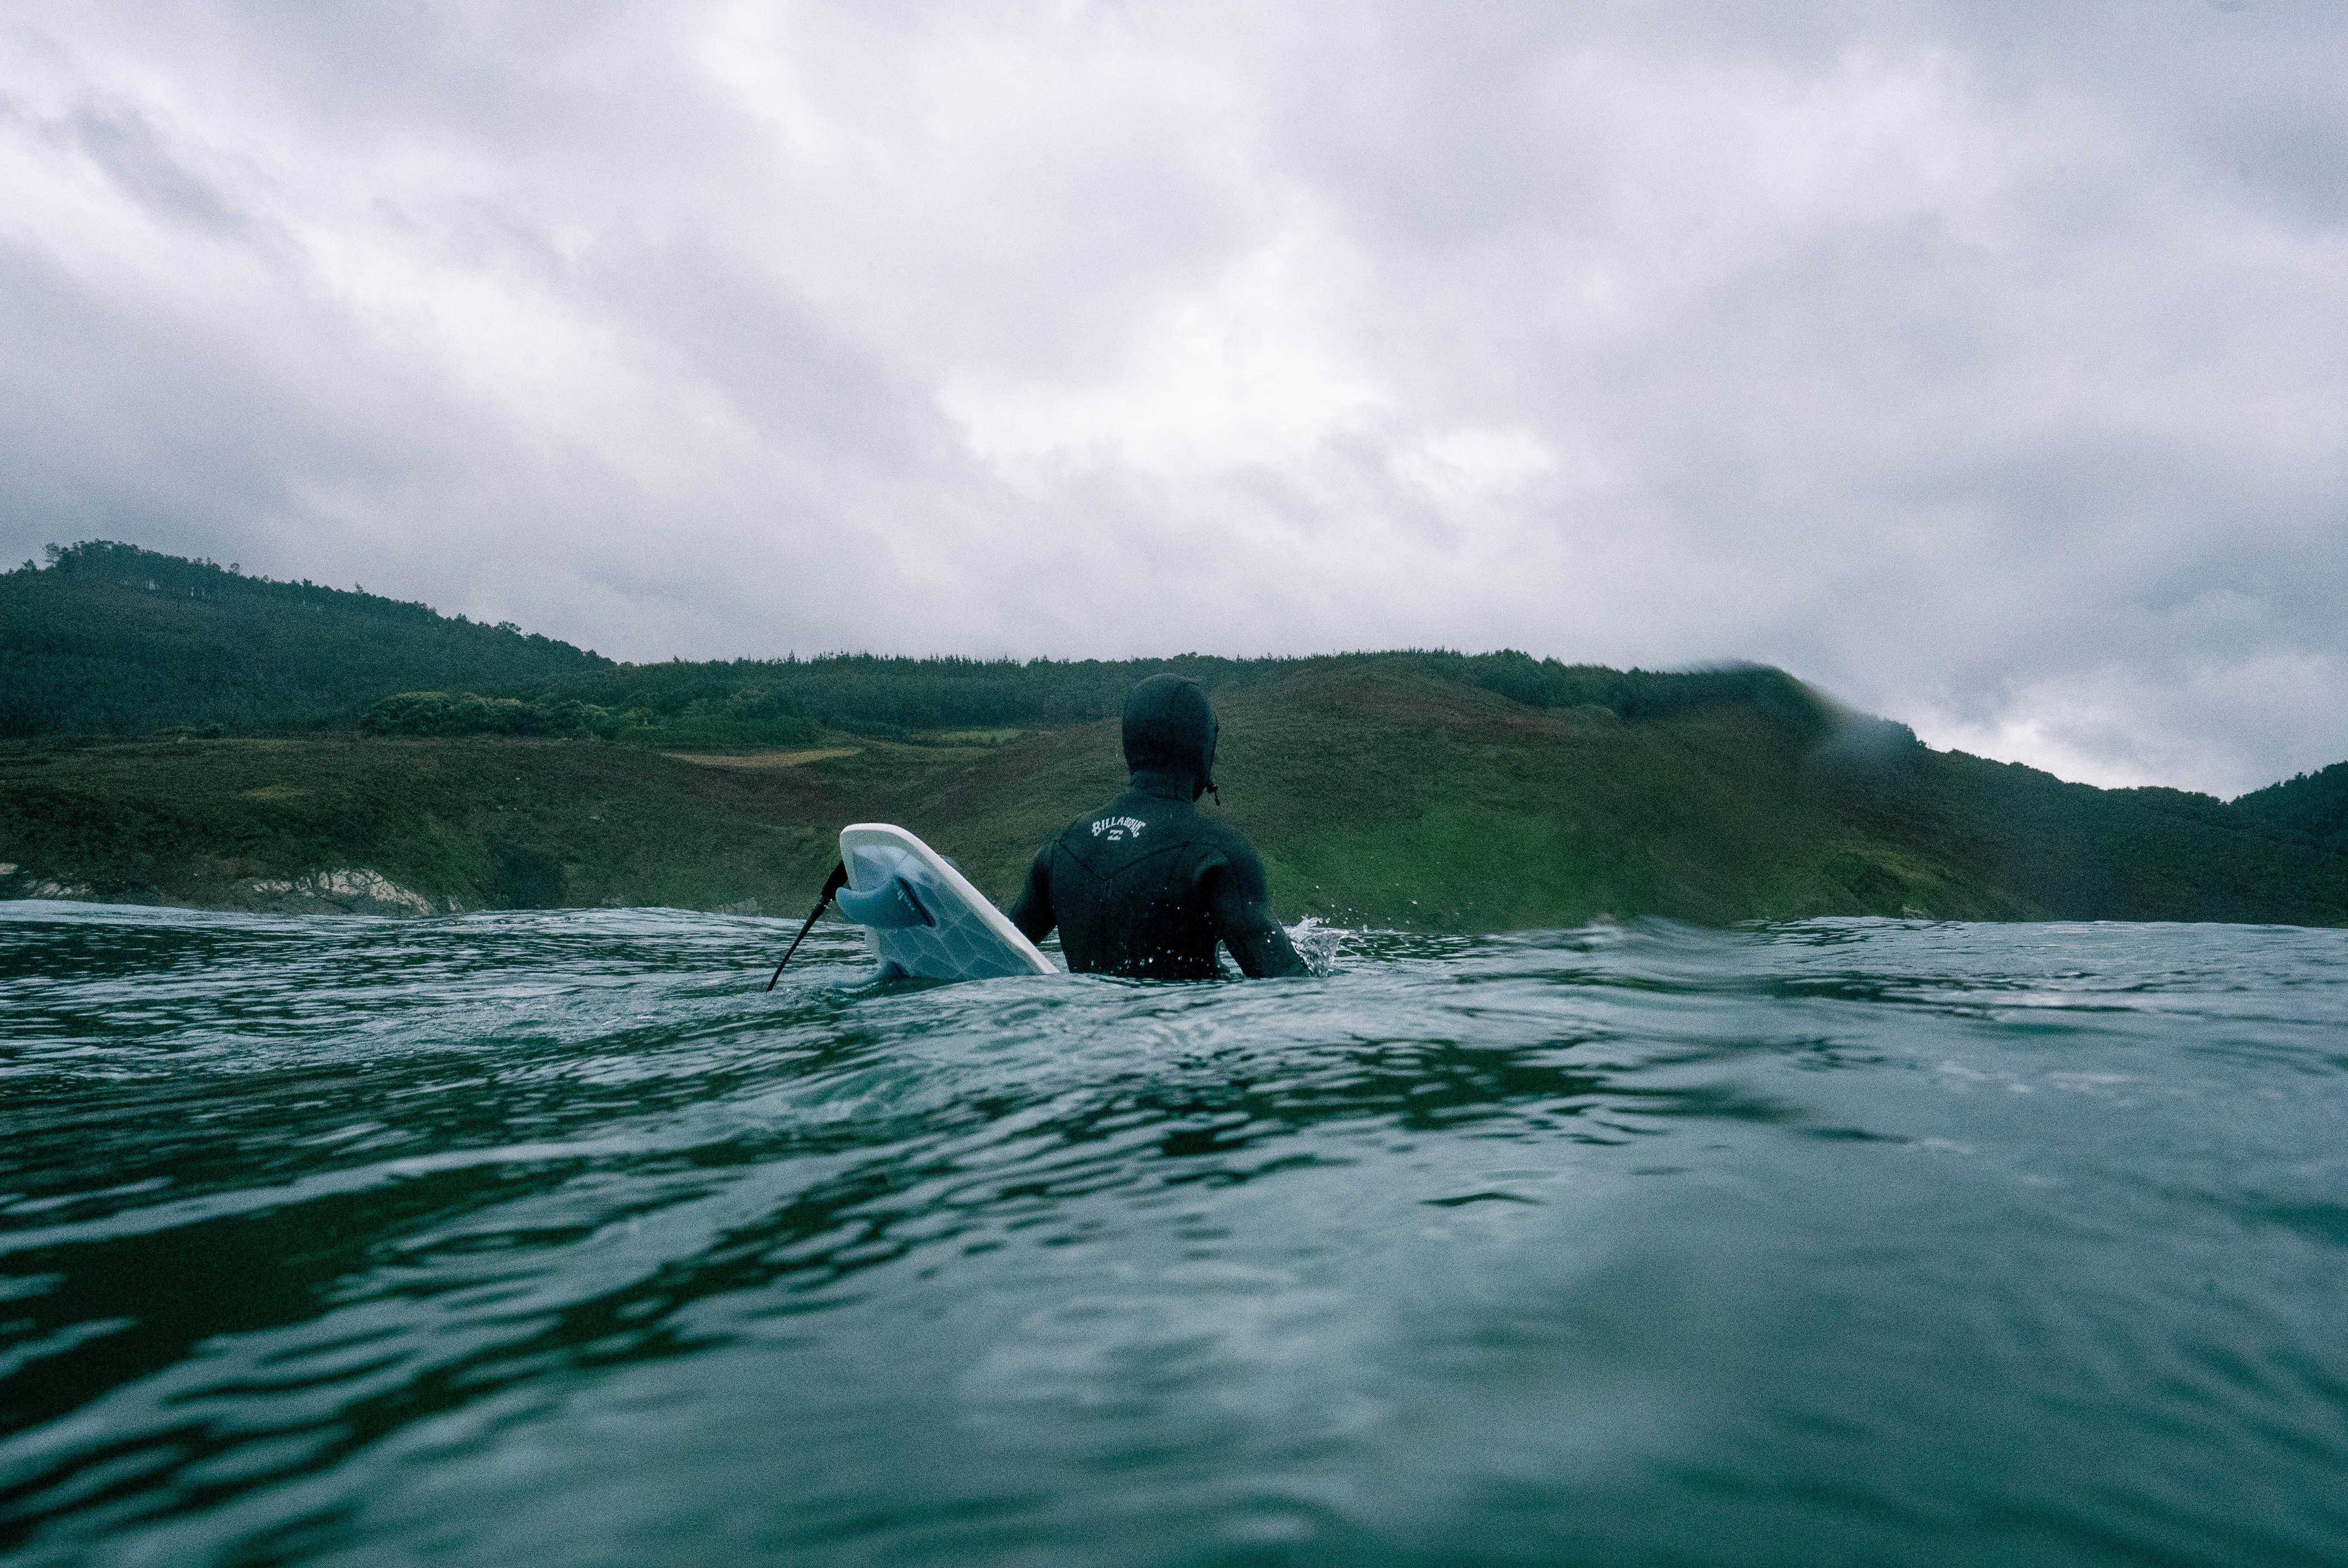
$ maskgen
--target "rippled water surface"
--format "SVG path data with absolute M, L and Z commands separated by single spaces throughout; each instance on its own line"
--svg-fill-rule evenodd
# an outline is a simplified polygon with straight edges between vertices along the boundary
M 788 925 L 654 912 L 300 920 L 18 903 L 0 915 L 0 1556 L 23 1563 L 2322 1563 L 2348 1562 L 2348 933 L 2230 927 L 1813 923 L 1720 935 L 1659 927 L 1473 940 L 1353 935 L 1325 979 L 1181 987 L 1065 978 L 873 989 L 855 937 L 819 931 L 772 996 L 758 991 Z

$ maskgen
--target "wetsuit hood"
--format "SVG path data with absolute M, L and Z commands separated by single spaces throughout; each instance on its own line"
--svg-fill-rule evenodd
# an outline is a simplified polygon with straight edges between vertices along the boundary
M 1159 775 L 1149 783 L 1163 781 L 1187 785 L 1189 800 L 1213 787 L 1212 772 L 1220 725 L 1203 690 L 1191 680 L 1169 673 L 1152 676 L 1138 683 L 1128 694 L 1123 708 L 1123 751 L 1138 786 L 1145 774 Z

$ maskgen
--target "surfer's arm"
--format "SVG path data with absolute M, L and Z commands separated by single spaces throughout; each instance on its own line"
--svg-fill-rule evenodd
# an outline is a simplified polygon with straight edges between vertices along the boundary
M 1270 910 L 1267 881 L 1260 858 L 1243 840 L 1229 845 L 1201 877 L 1216 934 L 1249 978 L 1263 978 L 1306 974 L 1309 969 Z
M 1048 866 L 1052 846 L 1046 845 L 1033 862 L 1021 894 L 1009 913 L 1010 919 L 1031 942 L 1041 942 L 1058 923 L 1050 895 Z

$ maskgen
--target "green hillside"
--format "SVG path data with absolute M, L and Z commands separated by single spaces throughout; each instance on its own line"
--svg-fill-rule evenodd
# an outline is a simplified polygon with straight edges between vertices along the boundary
M 51 565 L 0 573 L 0 736 L 137 734 L 178 726 L 249 733 L 349 723 L 362 708 L 394 692 L 423 688 L 502 692 L 570 680 L 611 666 L 608 660 L 541 636 L 439 616 L 424 606 L 304 582 L 278 582 L 120 544 L 92 541 L 53 551 Z
M 1871 722 L 1825 729 L 1815 712 L 1722 702 L 1630 720 L 1600 704 L 1540 709 L 1471 684 L 1373 663 L 1303 671 L 1222 695 L 1225 814 L 1262 849 L 1282 916 L 1423 929 L 1500 931 L 1654 914 L 1706 923 L 1827 914 L 2348 923 L 2348 857 L 2249 829 L 2220 802 L 2164 791 L 2106 792 L 1917 744 L 1901 729 Z M 973 743 L 913 744 L 833 732 L 810 752 L 689 760 L 583 740 L 335 736 L 0 745 L 0 894 L 54 890 L 222 907 L 316 907 L 288 883 L 364 868 L 444 907 L 654 904 L 795 913 L 809 903 L 847 821 L 901 821 L 953 856 L 991 897 L 1009 899 L 1037 842 L 1120 784 L 1115 721 L 1098 720 Z
M 1260 845 L 1284 915 L 1430 929 L 1499 931 L 1653 914 L 1707 923 L 1828 914 L 2348 923 L 2348 763 L 2228 803 L 2173 790 L 2105 791 L 1921 744 L 1905 727 L 1844 712 L 1780 671 L 1747 668 L 1676 674 L 1612 671 L 1511 653 L 1384 652 L 1296 659 L 1074 661 L 829 657 L 639 665 L 355 591 L 279 583 L 102 540 L 54 551 L 51 565 L 0 576 L 1 897 L 75 895 L 241 907 L 664 905 L 791 910 L 810 900 L 846 821 L 895 819 L 956 856 L 993 897 L 1010 897 L 1037 842 L 1121 783 L 1114 714 L 1134 680 L 1169 668 L 1207 684 L 1223 714 L 1226 813 Z
M 1243 661 L 1195 654 L 1138 661 L 1016 661 L 840 655 L 622 664 L 541 636 L 440 616 L 427 607 L 310 583 L 281 583 L 125 545 L 94 540 L 52 551 L 51 566 L 0 573 L 0 737 L 131 735 L 180 729 L 238 735 L 352 727 L 384 734 L 584 735 L 666 750 L 805 744 L 820 726 L 892 739 L 979 729 L 1061 727 L 1113 715 L 1136 680 L 1171 668 L 1220 694 L 1307 674 L 1365 670 L 1432 676 L 1546 709 L 1600 705 L 1626 719 L 1648 719 L 1728 705 L 1756 708 L 1797 725 L 1828 722 L 1815 696 L 1776 671 L 1748 669 L 1673 675 L 1569 665 L 1517 653 L 1393 652 Z
M 2348 856 L 2348 763 L 2340 763 L 2311 774 L 2302 774 L 2239 798 L 2232 804 L 2234 811 L 2265 834 Z

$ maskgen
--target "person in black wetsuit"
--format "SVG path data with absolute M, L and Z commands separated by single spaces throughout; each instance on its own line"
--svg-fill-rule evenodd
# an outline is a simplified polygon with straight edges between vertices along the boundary
M 1220 941 L 1249 977 L 1303 975 L 1308 968 L 1269 911 L 1265 874 L 1257 854 L 1239 832 L 1198 812 L 1195 799 L 1214 787 L 1211 774 L 1220 726 L 1204 692 L 1193 681 L 1163 673 L 1145 680 L 1129 693 L 1123 710 L 1123 750 L 1131 775 L 1128 788 L 1100 809 L 1076 820 L 1039 851 L 1010 918 L 1032 940 L 1040 941 L 1057 925 L 1070 971 L 1164 979 L 1215 979 Z

